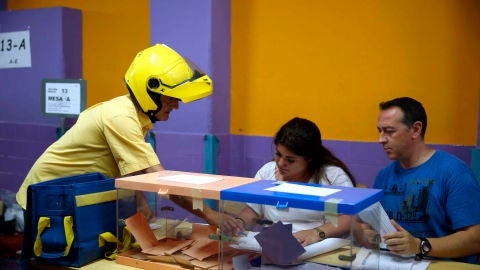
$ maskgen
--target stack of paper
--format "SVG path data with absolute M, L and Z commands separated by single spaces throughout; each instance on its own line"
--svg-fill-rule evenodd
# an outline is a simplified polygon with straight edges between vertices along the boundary
M 353 263 L 352 268 L 358 270 L 378 269 L 385 270 L 426 270 L 431 262 L 427 260 L 416 261 L 413 256 L 408 257 L 396 255 L 387 251 L 379 251 L 365 248 L 361 248 L 358 253 Z
M 362 211 L 358 214 L 363 222 L 367 223 L 382 236 L 385 233 L 396 232 L 396 230 L 390 221 L 390 219 L 384 209 L 382 205 L 378 202 L 376 202 Z M 381 248 L 385 248 L 386 246 L 382 238 L 380 245 Z

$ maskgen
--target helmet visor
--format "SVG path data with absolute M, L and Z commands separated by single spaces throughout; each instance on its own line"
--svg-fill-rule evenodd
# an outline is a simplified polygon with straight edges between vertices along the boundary
M 212 82 L 208 75 L 204 72 L 189 59 L 188 58 L 184 58 L 193 73 L 191 77 L 180 82 L 174 85 L 170 85 L 162 82 L 161 78 L 160 80 L 161 75 L 153 75 L 148 78 L 147 83 L 147 87 L 150 91 L 164 95 L 180 99 L 184 103 L 185 103 L 200 99 L 210 95 L 213 91 Z

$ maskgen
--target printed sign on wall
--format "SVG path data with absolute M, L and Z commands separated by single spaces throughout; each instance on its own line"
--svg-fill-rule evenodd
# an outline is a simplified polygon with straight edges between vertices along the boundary
M 30 33 L 27 29 L 26 31 L 8 32 L 0 33 L 0 68 L 16 68 L 31 67 L 31 58 L 30 37 Z
M 42 110 L 45 115 L 63 116 L 77 116 L 85 109 L 86 101 L 86 81 L 82 79 L 42 79 Z

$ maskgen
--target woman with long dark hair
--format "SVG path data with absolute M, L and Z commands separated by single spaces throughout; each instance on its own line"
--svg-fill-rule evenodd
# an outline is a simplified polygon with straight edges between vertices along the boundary
M 257 173 L 255 177 L 261 179 L 294 182 L 313 183 L 326 185 L 345 186 L 355 186 L 355 179 L 343 162 L 332 154 L 332 152 L 323 146 L 320 131 L 314 122 L 301 118 L 293 118 L 281 127 L 274 138 L 274 143 L 276 147 L 274 160 L 264 165 Z M 350 216 L 338 216 L 338 227 L 327 220 L 324 213 L 320 211 L 293 208 L 279 209 L 274 206 L 248 203 L 239 215 L 237 219 L 243 228 L 250 229 L 256 224 L 259 219 L 265 219 L 274 222 L 291 223 L 295 238 L 304 246 L 320 241 L 328 237 L 342 237 L 349 233 Z

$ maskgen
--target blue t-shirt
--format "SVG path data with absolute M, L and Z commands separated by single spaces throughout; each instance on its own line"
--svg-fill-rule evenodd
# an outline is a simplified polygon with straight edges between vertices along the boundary
M 399 162 L 395 161 L 380 171 L 375 180 L 374 188 L 384 189 L 384 197 L 381 202 L 387 214 L 415 237 L 442 237 L 453 233 L 457 230 L 471 225 L 480 224 L 480 204 L 471 202 L 480 197 L 480 186 L 469 167 L 460 159 L 445 152 L 437 150 L 429 160 L 417 167 L 408 169 L 402 168 Z M 477 256 L 464 257 L 457 260 L 476 264 Z

